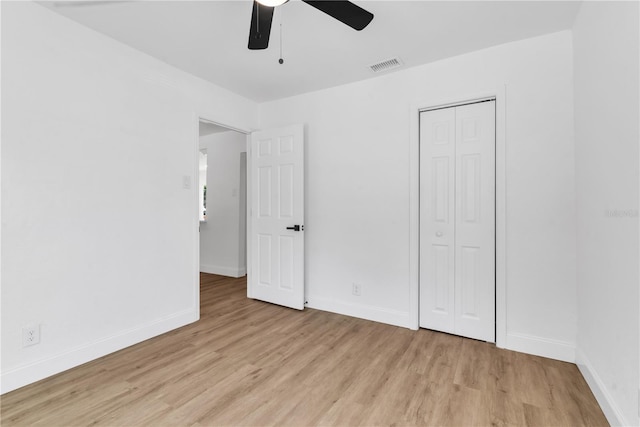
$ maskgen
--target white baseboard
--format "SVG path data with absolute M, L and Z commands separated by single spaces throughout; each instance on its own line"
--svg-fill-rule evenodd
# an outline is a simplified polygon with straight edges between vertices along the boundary
M 10 369 L 0 375 L 0 395 L 51 376 L 146 340 L 199 320 L 199 310 L 191 308 L 174 314 L 161 319 L 153 321 L 102 339 L 74 348 L 70 350 Z
M 228 267 L 211 265 L 207 264 L 200 264 L 200 271 L 206 273 L 219 275 L 237 278 L 242 277 L 246 275 L 246 268 Z
M 396 311 L 378 307 L 341 301 L 320 297 L 307 296 L 307 302 L 306 307 L 373 321 L 407 328 L 411 329 L 412 325 L 409 312 Z
M 306 307 L 364 319 L 411 329 L 415 329 L 408 312 L 396 311 L 378 307 L 358 304 L 321 297 L 316 297 L 308 295 Z M 530 335 L 514 333 L 508 333 L 506 339 L 506 349 L 568 362 L 575 363 L 576 355 L 575 344 L 568 342 L 539 337 Z
M 589 360 L 579 348 L 576 351 L 576 363 L 579 369 L 589 386 L 606 417 L 611 426 L 620 426 L 633 425 L 624 419 L 623 413 L 618 407 L 597 372 L 593 367 Z
M 574 363 L 575 361 L 575 344 L 568 342 L 561 341 L 524 334 L 512 333 L 507 333 L 506 340 L 506 344 L 505 348 L 511 350 L 544 357 Z

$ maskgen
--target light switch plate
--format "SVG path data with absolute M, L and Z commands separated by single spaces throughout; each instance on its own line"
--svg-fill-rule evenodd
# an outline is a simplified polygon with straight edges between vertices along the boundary
M 183 189 L 187 190 L 190 189 L 191 189 L 191 177 L 192 176 L 186 175 L 183 176 L 182 185 Z

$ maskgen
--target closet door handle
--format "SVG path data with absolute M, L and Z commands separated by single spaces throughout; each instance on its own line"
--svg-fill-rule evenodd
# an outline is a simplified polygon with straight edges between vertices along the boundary
M 286 227 L 287 230 L 293 230 L 298 232 L 299 231 L 303 230 L 304 229 L 303 227 L 305 226 L 295 225 L 291 227 Z

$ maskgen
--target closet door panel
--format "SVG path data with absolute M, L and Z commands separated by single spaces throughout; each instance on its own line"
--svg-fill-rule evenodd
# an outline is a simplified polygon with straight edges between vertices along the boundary
M 455 204 L 455 281 L 455 334 L 491 342 L 495 342 L 495 118 L 495 102 L 491 101 L 456 107 Z
M 420 128 L 420 270 L 420 327 L 454 333 L 454 304 L 455 218 L 454 200 L 455 182 L 455 109 L 443 109 L 421 113 Z

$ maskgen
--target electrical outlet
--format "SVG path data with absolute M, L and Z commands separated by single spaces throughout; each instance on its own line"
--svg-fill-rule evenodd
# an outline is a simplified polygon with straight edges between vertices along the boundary
M 40 324 L 33 324 L 23 327 L 22 331 L 23 343 L 23 347 L 31 346 L 40 343 Z
M 356 296 L 361 296 L 361 285 L 356 283 L 353 283 L 352 286 L 352 294 Z

